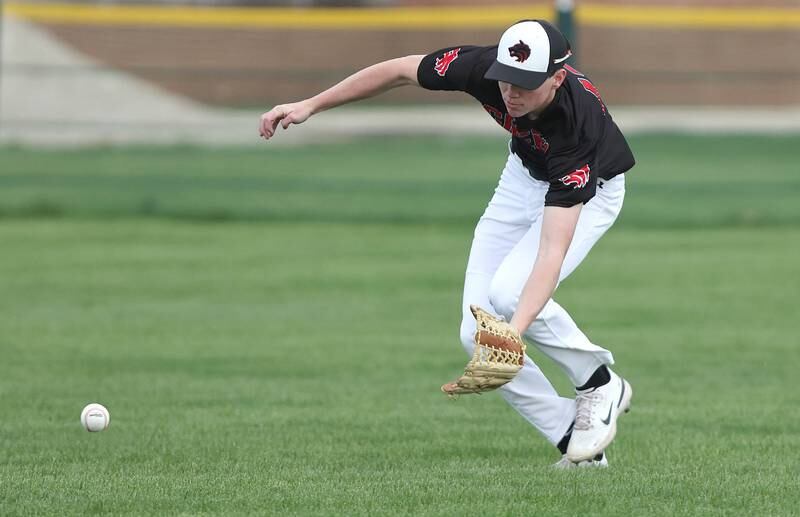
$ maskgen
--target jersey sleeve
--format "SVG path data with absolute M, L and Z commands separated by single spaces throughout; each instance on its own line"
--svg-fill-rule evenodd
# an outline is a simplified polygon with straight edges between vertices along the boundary
M 545 206 L 553 206 L 568 207 L 587 202 L 595 195 L 598 176 L 594 148 L 589 145 L 585 145 L 573 150 L 568 154 L 558 154 L 550 157 L 548 167 L 551 172 L 549 189 L 545 197 Z
M 417 71 L 418 84 L 427 90 L 451 91 L 459 91 L 470 92 L 470 86 L 474 83 L 481 56 L 484 48 L 475 46 L 461 46 L 441 49 L 425 56 L 422 60 Z

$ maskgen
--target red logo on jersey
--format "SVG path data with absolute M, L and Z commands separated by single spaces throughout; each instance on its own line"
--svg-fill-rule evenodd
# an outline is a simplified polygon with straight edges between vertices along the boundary
M 588 164 L 561 178 L 560 181 L 567 186 L 572 185 L 574 189 L 583 188 L 588 183 L 590 172 L 590 168 Z
M 457 58 L 461 48 L 458 48 L 445 52 L 442 57 L 436 59 L 434 68 L 438 75 L 444 77 L 451 63 Z
M 517 62 L 523 62 L 527 60 L 531 54 L 531 50 L 529 46 L 521 40 L 518 43 L 508 48 L 509 53 L 511 57 L 515 58 Z

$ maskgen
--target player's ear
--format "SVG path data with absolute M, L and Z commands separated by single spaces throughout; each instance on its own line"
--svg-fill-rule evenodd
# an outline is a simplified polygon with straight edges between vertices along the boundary
M 556 89 L 561 86 L 561 85 L 564 81 L 566 77 L 567 71 L 563 68 L 562 68 L 558 70 L 553 74 L 554 82 L 554 89 Z

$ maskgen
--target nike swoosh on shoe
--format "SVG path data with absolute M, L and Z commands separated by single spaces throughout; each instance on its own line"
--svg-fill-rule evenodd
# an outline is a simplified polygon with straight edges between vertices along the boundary
M 611 415 L 613 407 L 613 400 L 609 407 L 609 411 L 607 416 L 605 419 L 601 419 L 601 420 L 605 425 L 609 425 L 611 419 Z

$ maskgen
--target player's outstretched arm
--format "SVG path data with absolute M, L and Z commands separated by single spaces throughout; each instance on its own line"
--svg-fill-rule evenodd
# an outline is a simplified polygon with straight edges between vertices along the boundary
M 300 124 L 312 115 L 337 106 L 358 100 L 375 96 L 390 89 L 404 85 L 417 84 L 417 71 L 423 55 L 413 55 L 381 62 L 359 71 L 332 87 L 311 98 L 298 102 L 276 106 L 261 116 L 259 128 L 261 137 L 268 139 L 274 136 L 279 123 L 285 130 L 292 124 Z

